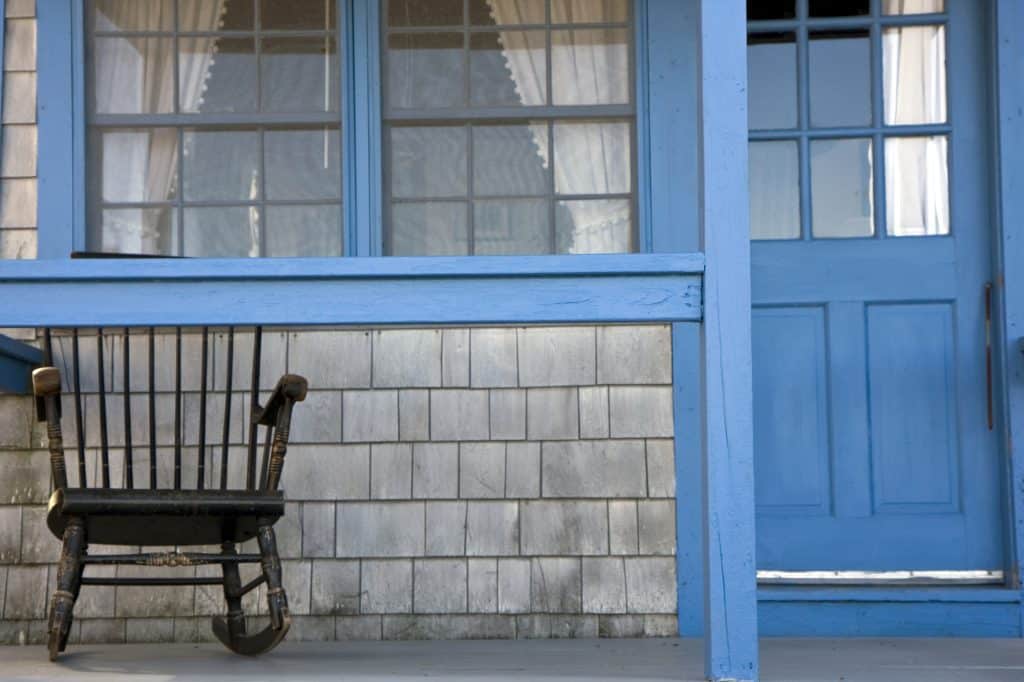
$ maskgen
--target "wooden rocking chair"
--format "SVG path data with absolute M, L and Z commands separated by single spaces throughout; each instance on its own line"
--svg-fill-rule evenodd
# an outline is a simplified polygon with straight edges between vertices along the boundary
M 107 395 L 103 343 L 114 335 L 96 329 L 96 361 L 99 441 L 99 475 L 87 480 L 79 330 L 71 329 L 72 390 L 76 432 L 78 487 L 69 487 L 61 424 L 61 374 L 55 366 L 45 366 L 32 372 L 38 420 L 46 422 L 54 491 L 50 499 L 46 524 L 63 543 L 56 583 L 49 610 L 49 658 L 54 661 L 67 644 L 75 601 L 83 585 L 167 586 L 172 585 L 222 585 L 228 614 L 212 618 L 214 635 L 233 652 L 252 656 L 271 650 L 285 637 L 291 623 L 273 526 L 284 513 L 283 493 L 278 488 L 286 452 L 293 405 L 306 397 L 307 381 L 299 375 L 285 375 L 279 380 L 264 405 L 259 404 L 261 328 L 253 332 L 252 372 L 244 489 L 228 489 L 231 408 L 235 337 L 234 327 L 226 331 L 226 363 L 223 399 L 215 401 L 223 408 L 219 485 L 207 484 L 207 477 L 213 478 L 214 445 L 207 466 L 207 432 L 209 328 L 202 328 L 195 481 L 183 481 L 182 329 L 175 329 L 173 475 L 164 472 L 164 480 L 158 480 L 155 332 L 132 334 L 125 328 L 120 335 L 122 396 Z M 148 461 L 144 447 L 132 449 L 131 350 L 148 341 Z M 88 565 L 193 566 L 218 563 L 223 571 L 220 577 L 180 576 L 169 577 L 86 576 Z M 123 400 L 123 463 L 120 486 L 112 485 L 108 401 Z M 264 630 L 248 634 L 241 598 L 265 582 L 270 623 Z M 169 546 L 167 553 L 89 554 L 89 543 L 131 546 Z M 261 563 L 261 574 L 243 586 L 240 576 L 240 563 Z M 235 545 L 256 537 L 260 553 L 240 554 Z M 264 447 L 257 480 L 257 440 L 259 426 L 265 427 Z M 221 552 L 179 551 L 177 547 L 219 544 Z M 46 364 L 53 365 L 51 331 L 46 329 L 44 339 Z M 140 456 L 145 465 L 133 467 L 133 456 Z

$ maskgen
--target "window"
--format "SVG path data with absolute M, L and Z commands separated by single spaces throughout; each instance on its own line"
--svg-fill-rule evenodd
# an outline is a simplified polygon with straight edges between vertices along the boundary
M 103 252 L 214 257 L 339 256 L 355 249 L 344 243 L 344 176 L 381 184 L 382 224 L 375 231 L 386 255 L 624 253 L 636 250 L 636 138 L 633 7 L 627 0 L 377 0 L 380 19 L 379 54 L 350 50 L 339 0 L 89 0 L 86 4 L 86 249 Z M 355 103 L 346 97 L 342 54 L 359 62 L 379 60 L 380 82 L 370 82 L 370 97 L 379 98 L 381 118 L 356 132 L 380 141 L 381 172 L 371 173 L 365 158 L 348 158 L 342 143 Z
M 949 234 L 948 123 L 946 95 L 946 19 L 942 0 L 861 0 L 797 3 L 791 0 L 771 3 L 752 2 L 748 35 L 751 237 L 761 240 L 937 236 Z
M 631 11 L 627 0 L 453 0 L 431 4 L 419 0 L 388 0 L 383 44 L 385 137 L 386 253 L 397 255 L 529 254 L 627 252 L 634 249 L 633 153 L 634 123 Z
M 88 5 L 88 51 L 87 86 L 89 186 L 88 248 L 94 251 L 196 256 L 271 256 L 342 255 L 338 34 L 333 0 L 92 0 Z

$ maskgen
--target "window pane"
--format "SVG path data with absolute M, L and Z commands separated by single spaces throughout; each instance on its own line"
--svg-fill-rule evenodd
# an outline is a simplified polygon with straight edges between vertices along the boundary
M 631 201 L 622 199 L 612 200 L 588 200 L 560 201 L 556 206 L 556 253 L 578 254 L 591 253 L 625 253 L 631 250 L 632 225 L 631 220 Z
M 949 217 L 947 139 L 943 136 L 922 137 L 887 138 L 885 144 L 887 234 L 895 236 L 945 235 L 950 232 Z
M 214 208 L 185 208 L 184 213 L 184 255 L 193 257 L 197 256 L 210 257 L 260 257 L 260 212 L 258 207 L 216 207 Z
M 484 26 L 493 25 L 511 25 L 544 24 L 546 20 L 545 0 L 518 0 L 514 2 L 496 2 L 492 0 L 469 0 L 469 18 L 471 24 Z
M 514 199 L 510 200 L 487 200 L 474 202 L 474 255 L 522 255 L 550 253 L 551 234 L 550 229 L 549 202 L 544 199 Z
M 248 30 L 254 30 L 254 0 L 214 0 L 178 0 L 179 30 L 184 31 Z
M 290 206 L 270 205 L 265 209 L 266 219 L 266 255 L 270 257 L 326 257 L 342 255 L 341 207 L 337 204 L 331 205 L 298 205 Z
M 810 145 L 812 218 L 812 234 L 819 238 L 848 237 L 866 237 L 874 234 L 872 179 L 874 161 L 870 139 L 813 140 Z
M 266 111 L 337 111 L 336 43 L 333 37 L 276 37 L 262 39 L 261 77 L 262 109 Z
M 466 202 L 409 202 L 392 204 L 391 213 L 391 235 L 390 254 L 395 256 L 468 255 L 469 250 Z
M 854 31 L 816 32 L 810 34 L 809 51 L 811 125 L 815 127 L 825 127 L 870 125 L 872 120 L 871 105 L 871 64 L 869 31 Z
M 943 0 L 883 0 L 882 8 L 883 14 L 909 14 L 940 13 L 944 11 L 944 4 Z
M 264 136 L 266 177 L 266 191 L 269 199 L 336 199 L 341 197 L 341 178 L 340 135 L 337 129 L 318 128 L 302 130 L 267 130 Z
M 461 106 L 465 103 L 464 80 L 463 35 L 458 33 L 408 33 L 388 35 L 387 74 L 387 104 L 393 108 L 424 108 Z
M 750 177 L 750 205 L 751 239 L 794 239 L 800 237 L 799 157 L 798 146 L 795 141 L 750 142 L 749 149 Z
M 551 31 L 552 50 L 551 59 L 553 100 L 556 105 L 624 104 L 630 102 L 629 49 L 629 33 L 627 29 L 582 29 Z
M 553 23 L 601 23 L 624 22 L 629 19 L 629 0 L 551 0 L 551 15 Z
M 945 122 L 947 116 L 945 55 L 945 32 L 943 26 L 887 27 L 883 33 L 884 91 L 885 123 L 891 125 L 938 123 Z
M 398 198 L 445 197 L 464 196 L 467 192 L 467 131 L 466 127 L 434 126 L 397 126 L 390 129 L 391 159 L 391 196 Z
M 542 195 L 548 193 L 550 185 L 547 160 L 539 150 L 547 148 L 547 124 L 542 122 L 530 124 L 500 125 L 482 125 L 473 127 L 473 176 L 474 194 L 480 196 Z
M 389 26 L 451 26 L 463 24 L 463 0 L 387 0 L 387 17 Z
M 267 30 L 330 30 L 334 28 L 334 8 L 337 0 L 260 0 L 261 4 L 260 20 L 262 29 Z
M 244 113 L 257 111 L 257 68 L 254 39 L 250 38 L 216 38 L 204 36 L 186 37 L 179 37 L 179 82 L 181 111 L 191 113 Z
M 96 31 L 171 31 L 174 27 L 174 0 L 94 0 L 94 18 Z
M 136 37 L 112 37 L 94 39 L 94 100 L 96 113 L 104 114 L 174 113 L 174 41 L 170 38 Z
M 103 201 L 120 203 L 157 202 L 173 200 L 176 195 L 178 159 L 178 132 L 172 128 L 150 128 L 146 129 L 108 129 L 93 135 L 93 143 L 100 160 L 102 188 L 100 194 Z
M 183 181 L 185 201 L 230 200 L 257 200 L 260 194 L 259 159 L 259 133 L 251 130 L 185 130 L 184 135 L 184 164 Z
M 793 129 L 798 125 L 797 106 L 797 54 L 795 33 L 790 32 L 754 34 L 748 38 L 748 86 L 749 128 L 754 129 Z
M 771 20 L 790 19 L 795 18 L 796 14 L 795 7 L 795 0 L 747 0 L 747 17 L 749 21 L 760 20 Z
M 100 228 L 97 232 L 95 225 L 90 227 L 89 243 L 91 248 L 107 253 L 149 254 L 156 255 L 178 255 L 177 238 L 176 211 L 170 207 L 160 208 L 139 208 L 107 209 L 102 211 Z
M 860 16 L 868 15 L 870 12 L 870 0 L 809 0 L 809 4 L 808 8 L 810 17 L 827 17 Z
M 590 121 L 586 122 L 556 122 L 553 127 L 554 137 L 555 189 L 558 194 L 598 194 L 627 193 L 631 191 L 631 160 L 630 123 L 622 121 Z
M 546 35 L 544 31 L 504 31 L 476 33 L 470 35 L 470 101 L 473 106 L 490 105 L 494 106 L 543 105 L 546 101 Z

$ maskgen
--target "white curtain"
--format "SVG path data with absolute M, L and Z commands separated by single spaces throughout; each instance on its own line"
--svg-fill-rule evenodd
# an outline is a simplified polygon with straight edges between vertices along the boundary
M 885 122 L 890 125 L 940 123 L 947 121 L 946 65 L 945 29 L 937 26 L 887 28 L 883 34 Z M 886 145 L 887 203 L 887 220 L 889 233 L 902 236 L 947 234 L 949 230 L 948 175 L 947 142 L 944 136 L 888 138 Z M 906 0 L 905 5 L 922 3 Z
M 96 111 L 100 114 L 139 114 L 170 113 L 174 112 L 174 40 L 169 37 L 126 37 L 97 40 L 97 76 L 94 89 Z M 104 199 L 125 202 L 163 201 L 181 189 L 173 187 L 178 153 L 178 135 L 174 129 L 162 128 L 146 132 L 117 132 L 104 134 L 102 139 L 103 177 L 116 185 L 104 188 Z M 102 247 L 104 251 L 131 253 L 174 253 L 173 235 L 161 232 L 161 225 L 167 218 L 158 210 L 138 208 L 110 212 L 103 225 Z M 173 11 L 173 2 L 146 3 L 135 0 L 106 0 L 98 6 L 97 30 L 169 30 L 168 13 Z M 214 60 L 216 40 L 208 37 L 181 38 L 180 101 L 182 111 L 197 111 L 200 107 L 207 77 Z M 181 3 L 181 25 L 211 31 L 220 28 L 226 0 L 194 0 Z
M 943 0 L 884 0 L 883 5 L 883 14 L 906 14 L 937 13 L 943 11 Z
M 551 64 L 554 105 L 584 105 L 628 102 L 629 75 L 628 45 L 617 40 L 617 29 L 583 29 L 557 32 L 553 38 Z M 594 194 L 627 193 L 631 191 L 630 135 L 628 124 L 621 122 L 562 122 L 554 126 L 555 178 L 556 191 L 561 194 Z M 565 206 L 573 222 L 571 234 L 560 234 L 560 249 L 573 253 L 611 252 L 628 250 L 631 230 L 630 201 L 570 201 Z M 498 30 L 503 54 L 523 106 L 546 104 L 545 49 L 543 37 L 537 32 Z M 619 20 L 621 0 L 569 0 L 558 4 L 560 12 L 569 15 L 558 20 L 579 23 Z M 493 17 L 498 26 L 539 22 L 537 16 L 543 17 L 543 4 L 533 0 L 487 0 Z M 551 153 L 546 124 L 531 125 L 538 154 L 546 168 L 550 165 Z

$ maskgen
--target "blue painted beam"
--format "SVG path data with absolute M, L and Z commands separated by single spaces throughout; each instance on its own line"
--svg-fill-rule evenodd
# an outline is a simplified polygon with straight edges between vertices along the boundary
M 23 394 L 31 394 L 31 371 L 43 363 L 43 355 L 42 351 L 34 347 L 6 336 L 0 334 L 0 392 Z
M 699 198 L 703 251 L 705 255 L 705 323 L 703 329 L 703 401 L 704 413 L 703 472 L 703 520 L 705 635 L 705 673 L 710 680 L 756 680 L 758 676 L 758 639 L 755 542 L 751 343 L 751 296 L 748 194 L 747 123 L 746 3 L 742 0 L 700 0 L 700 53 L 701 189 Z
M 403 258 L 232 260 L 105 260 L 0 262 L 0 299 L 8 302 L 0 311 L 0 326 L 215 324 L 464 324 L 685 321 L 700 321 L 702 258 L 698 255 L 639 255 L 518 258 Z

